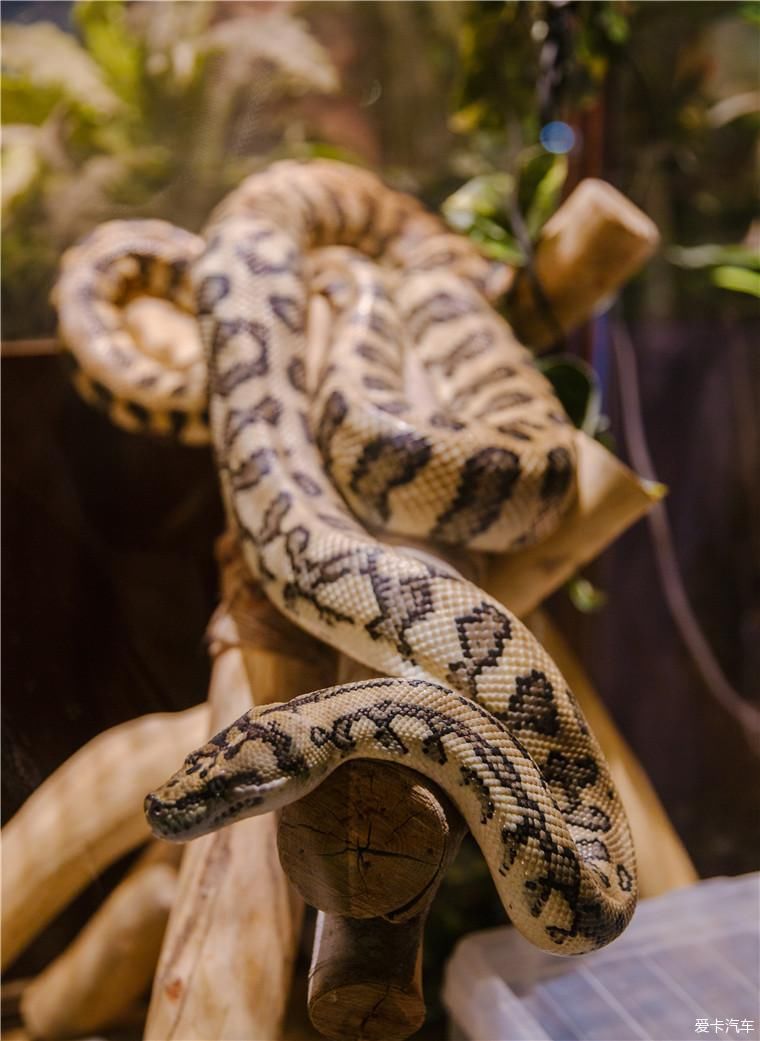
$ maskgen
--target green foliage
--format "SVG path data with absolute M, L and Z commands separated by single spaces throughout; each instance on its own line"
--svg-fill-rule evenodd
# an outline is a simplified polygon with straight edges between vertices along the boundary
M 715 268 L 711 271 L 711 278 L 714 284 L 721 288 L 749 295 L 760 299 L 760 273 L 736 266 L 723 265 Z
M 442 203 L 442 212 L 450 226 L 457 231 L 468 234 L 492 258 L 515 264 L 522 264 L 525 258 L 511 229 L 509 214 L 510 203 L 514 198 L 516 185 L 513 176 L 503 173 L 494 173 L 473 177 Z
M 303 91 L 333 91 L 337 78 L 328 57 L 306 28 L 286 10 L 251 11 L 242 5 L 220 20 L 213 2 L 127 5 L 123 0 L 80 0 L 73 9 L 77 37 L 45 22 L 4 26 L 2 95 L 5 130 L 3 145 L 3 220 L 4 236 L 3 295 L 6 338 L 49 332 L 55 320 L 47 300 L 61 251 L 92 225 L 112 217 L 159 216 L 190 228 L 199 228 L 218 199 L 245 174 L 283 151 L 284 127 L 298 123 L 297 102 Z
M 583 155 L 583 113 L 598 104 L 595 118 L 603 135 L 609 178 L 660 224 L 671 266 L 656 265 L 639 282 L 639 291 L 649 295 L 671 314 L 718 311 L 725 303 L 725 290 L 733 291 L 733 309 L 753 307 L 757 286 L 755 258 L 697 263 L 690 250 L 707 249 L 750 252 L 740 245 L 756 212 L 757 55 L 760 51 L 759 3 L 692 2 L 661 4 L 637 2 L 558 3 L 502 0 L 467 4 L 459 45 L 460 69 L 451 124 L 461 135 L 464 151 L 478 179 L 510 173 L 519 187 L 495 212 L 479 213 L 468 224 L 459 213 L 456 221 L 492 255 L 516 263 L 524 261 L 524 237 L 514 233 L 515 197 L 532 239 L 546 216 L 533 220 L 537 187 L 525 167 L 526 156 L 540 155 L 535 164 L 551 161 L 538 142 L 541 124 L 553 118 L 567 121 L 577 130 L 576 161 Z M 544 213 L 557 201 L 553 192 Z
M 467 5 L 468 15 L 460 37 L 460 75 L 455 102 L 454 126 L 461 132 L 480 130 L 490 134 L 496 148 L 504 137 L 519 137 L 516 147 L 537 140 L 542 97 L 557 109 L 554 119 L 565 106 L 582 106 L 596 96 L 611 62 L 617 58 L 629 37 L 629 20 L 637 5 L 626 1 L 582 0 L 569 6 L 534 0 L 483 0 Z
M 607 594 L 591 583 L 587 578 L 577 575 L 566 584 L 566 591 L 574 607 L 583 614 L 593 614 L 598 612 L 607 604 Z
M 575 426 L 592 437 L 596 435 L 599 428 L 601 416 L 601 389 L 594 369 L 581 359 L 569 354 L 560 354 L 538 359 L 537 365 L 552 385 L 566 412 Z
M 63 96 L 63 90 L 57 85 L 37 85 L 22 75 L 18 74 L 13 76 L 2 76 L 2 110 L 4 118 L 9 124 L 28 124 L 37 126 L 43 123 Z
M 525 264 L 532 240 L 536 238 L 546 220 L 555 211 L 567 174 L 567 159 L 563 156 L 555 156 L 535 148 L 522 150 L 515 167 L 515 175 L 498 172 L 482 174 L 470 179 L 444 201 L 441 208 L 444 216 L 451 227 L 470 236 L 491 257 L 519 267 Z
M 714 285 L 720 288 L 748 295 L 756 298 L 760 297 L 760 250 L 741 244 L 729 244 L 725 245 L 708 244 L 689 248 L 673 247 L 666 254 L 671 263 L 686 270 L 701 272 Z
M 127 22 L 125 4 L 119 0 L 83 0 L 74 9 L 75 23 L 80 32 L 85 49 L 97 64 L 110 87 L 128 105 L 139 106 L 146 56 L 146 47 L 144 42 L 131 32 Z
M 739 10 L 742 17 L 748 22 L 755 25 L 760 26 L 760 3 L 756 0 L 749 0 L 749 2 L 740 4 Z
M 539 48 L 531 32 L 543 3 L 496 2 L 479 1 L 468 5 L 468 17 L 460 32 L 460 80 L 455 104 L 454 125 L 459 132 L 472 133 L 475 129 L 502 135 L 507 117 L 529 123 L 535 121 L 535 87 L 537 78 Z

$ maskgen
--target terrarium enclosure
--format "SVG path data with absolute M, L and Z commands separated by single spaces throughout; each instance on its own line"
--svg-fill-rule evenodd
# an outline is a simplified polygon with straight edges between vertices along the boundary
M 561 669 L 602 747 L 632 828 L 642 898 L 661 898 L 697 882 L 759 871 L 760 637 L 760 364 L 756 347 L 760 270 L 757 201 L 760 11 L 756 2 L 644 2 L 640 0 L 237 0 L 7 0 L 2 4 L 3 740 L 3 1038 L 289 1039 L 475 1036 L 479 1021 L 456 1018 L 500 938 L 467 940 L 444 970 L 459 940 L 509 922 L 490 872 L 448 792 L 400 766 L 353 761 L 300 801 L 182 846 L 151 839 L 142 803 L 194 750 L 248 709 L 378 674 L 369 658 L 393 628 L 394 653 L 415 668 L 413 628 L 445 614 L 426 584 L 372 585 L 384 619 L 363 618 L 369 652 L 352 657 L 332 634 L 358 625 L 356 603 L 304 627 L 300 587 L 251 564 L 265 513 L 234 514 L 230 493 L 253 494 L 250 470 L 232 477 L 218 430 L 213 448 L 168 403 L 160 420 L 99 370 L 89 375 L 62 329 L 62 256 L 107 221 L 167 221 L 213 252 L 212 212 L 249 177 L 252 219 L 334 230 L 304 253 L 307 307 L 269 313 L 308 344 L 302 385 L 317 399 L 341 325 L 343 262 L 319 259 L 335 241 L 357 246 L 389 297 L 403 299 L 404 278 L 443 299 L 447 279 L 462 276 L 526 344 L 572 425 L 574 498 L 558 463 L 543 484 L 568 506 L 552 532 L 532 528 L 505 553 L 449 544 L 442 519 L 428 538 L 383 530 L 411 473 L 370 436 L 344 499 L 378 507 L 368 529 L 383 553 L 409 555 L 434 581 L 466 581 L 523 620 Z M 145 265 L 118 300 L 119 322 L 154 362 L 204 373 L 197 299 L 185 291 L 185 261 L 176 268 L 177 309 Z M 465 395 L 442 401 L 435 388 L 482 364 L 476 348 L 441 362 L 403 361 L 408 414 L 384 410 L 411 445 L 416 417 L 432 415 L 454 444 L 468 437 Z M 758 887 L 716 881 L 674 906 L 673 917 L 725 900 L 727 923 L 750 919 Z M 470 694 L 506 650 L 473 651 L 485 613 L 468 613 L 463 663 L 443 662 L 454 688 L 469 672 Z M 744 982 L 743 1005 L 707 1008 L 709 1034 L 720 1016 L 738 1036 L 759 1036 L 758 994 Z M 510 482 L 489 470 L 449 495 L 447 519 Z M 548 726 L 542 691 L 518 684 L 508 703 L 526 705 L 526 732 Z M 458 332 L 461 315 L 428 297 L 429 323 Z M 399 304 L 395 340 L 410 343 L 424 323 Z M 757 933 L 742 940 L 741 979 L 759 971 Z M 268 255 L 248 264 L 253 287 L 278 276 Z M 341 468 L 329 455 L 298 487 L 320 484 Z M 531 435 L 508 413 L 515 460 Z M 353 183 L 361 183 L 366 226 L 356 231 Z M 276 428 L 274 405 L 240 424 Z M 703 1018 L 695 1003 L 678 1039 L 691 1037 Z M 331 580 L 309 573 L 314 606 Z M 350 400 L 351 361 L 334 386 Z M 311 421 L 311 438 L 326 443 L 325 423 Z M 547 1037 L 583 1036 L 562 1022 Z M 667 919 L 650 908 L 634 924 Z M 627 960 L 608 955 L 622 981 Z M 287 589 L 273 607 L 266 587 Z M 452 792 L 474 787 L 462 772 Z M 396 205 L 401 217 L 376 230 Z

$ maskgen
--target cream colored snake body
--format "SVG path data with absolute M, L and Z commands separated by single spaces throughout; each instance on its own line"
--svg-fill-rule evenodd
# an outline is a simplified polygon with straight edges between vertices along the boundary
M 196 358 L 169 374 L 159 359 L 140 358 L 119 317 L 124 298 L 146 288 L 191 309 L 190 285 L 206 349 L 211 430 L 225 501 L 252 573 L 276 605 L 302 628 L 392 678 L 345 685 L 251 711 L 188 757 L 182 769 L 145 803 L 154 833 L 180 841 L 297 799 L 347 758 L 396 760 L 430 777 L 446 790 L 472 827 L 511 919 L 531 941 L 555 953 L 580 953 L 609 942 L 626 926 L 635 905 L 635 868 L 629 829 L 603 757 L 558 669 L 528 630 L 505 608 L 442 563 L 379 543 L 375 529 L 501 551 L 541 538 L 556 525 L 574 489 L 573 433 L 555 397 L 509 329 L 486 302 L 500 273 L 408 197 L 391 191 L 366 172 L 327 162 L 279 164 L 245 182 L 215 211 L 203 241 L 156 222 L 103 227 L 66 257 L 57 293 L 62 333 L 79 361 L 81 390 L 100 399 L 118 422 L 202 440 L 206 374 Z M 319 292 L 333 312 L 328 357 L 309 357 L 308 303 Z M 430 401 L 409 400 L 405 392 L 407 348 L 434 388 Z

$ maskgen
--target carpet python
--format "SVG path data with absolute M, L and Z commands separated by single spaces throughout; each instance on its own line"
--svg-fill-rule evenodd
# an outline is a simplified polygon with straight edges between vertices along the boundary
M 66 254 L 56 292 L 61 334 L 72 354 L 79 390 L 127 428 L 175 435 L 192 444 L 212 439 L 228 516 L 236 530 L 251 574 L 281 611 L 302 628 L 389 678 L 342 685 L 250 711 L 188 757 L 180 770 L 145 801 L 153 833 L 179 842 L 298 799 L 348 758 L 368 758 L 403 763 L 439 783 L 459 808 L 480 845 L 507 913 L 528 940 L 555 954 L 584 953 L 615 939 L 633 914 L 636 897 L 635 864 L 629 828 L 601 752 L 559 670 L 535 638 L 511 612 L 441 561 L 378 542 L 377 531 L 500 552 L 525 546 L 554 530 L 575 491 L 574 439 L 569 420 L 525 349 L 490 305 L 503 272 L 406 195 L 390 190 L 369 172 L 329 161 L 281 162 L 248 179 L 219 205 L 201 238 L 158 221 L 116 222 L 102 226 Z M 166 298 L 198 318 L 206 359 L 173 344 L 174 359 L 141 354 L 123 319 L 124 302 L 144 292 Z M 315 359 L 307 308 L 317 293 L 331 310 L 330 350 Z M 405 391 L 409 356 L 431 386 L 430 403 Z

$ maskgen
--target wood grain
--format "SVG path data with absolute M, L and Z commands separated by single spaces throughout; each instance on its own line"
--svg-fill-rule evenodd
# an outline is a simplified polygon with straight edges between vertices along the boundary
M 123 1022 L 152 981 L 166 924 L 177 891 L 177 868 L 181 855 L 180 849 L 153 842 L 148 850 L 124 880 L 108 897 L 71 945 L 25 988 L 21 1000 L 21 1013 L 25 1025 L 32 1037 L 44 1039 L 85 1036 Z
M 240 1038 L 249 1041 L 271 1041 L 279 1036 L 289 992 L 291 975 L 300 934 L 302 902 L 288 883 L 276 856 L 276 817 L 270 814 L 248 819 L 191 843 L 183 860 L 178 891 L 157 970 L 144 1038 L 148 1041 L 203 1041 Z M 224 600 L 209 629 L 215 657 L 209 694 L 210 712 L 209 736 L 255 705 L 283 700 L 330 683 L 332 658 L 321 653 L 318 647 L 304 660 L 280 650 L 246 644 L 239 638 L 248 616 L 269 608 L 248 582 L 233 540 L 224 539 L 221 548 Z M 274 632 L 280 640 L 284 621 L 274 617 L 258 633 Z M 293 646 L 302 645 L 305 636 L 293 629 Z
M 188 750 L 203 740 L 209 714 L 205 705 L 184 712 L 151 714 L 114 727 L 92 740 L 54 772 L 28 799 L 2 831 L 3 849 L 2 897 L 2 965 L 8 965 L 32 938 L 105 867 L 151 836 L 143 812 L 143 796 L 161 781 L 168 770 L 179 765 Z

